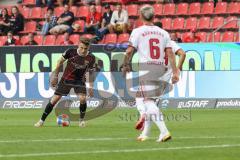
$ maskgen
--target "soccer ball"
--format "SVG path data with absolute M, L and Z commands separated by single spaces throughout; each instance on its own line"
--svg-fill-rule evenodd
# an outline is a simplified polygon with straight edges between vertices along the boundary
M 68 115 L 66 114 L 61 114 L 63 115 L 59 115 L 57 118 L 57 122 L 58 126 L 67 127 L 70 125 L 70 119 Z

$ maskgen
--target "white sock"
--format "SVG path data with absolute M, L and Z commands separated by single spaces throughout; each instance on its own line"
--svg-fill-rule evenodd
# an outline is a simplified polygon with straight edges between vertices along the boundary
M 152 122 L 149 116 L 147 116 L 144 124 L 144 128 L 141 134 L 141 136 L 147 136 L 148 137 L 150 133 L 151 126 L 151 122 Z
M 136 105 L 138 110 L 141 116 L 142 115 L 146 113 L 146 108 L 144 102 L 144 98 L 136 98 Z

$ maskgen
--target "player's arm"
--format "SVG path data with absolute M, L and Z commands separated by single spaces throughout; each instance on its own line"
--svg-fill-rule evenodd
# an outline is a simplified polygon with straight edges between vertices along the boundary
M 127 75 L 125 74 L 130 71 L 130 64 L 131 58 L 133 54 L 135 49 L 134 48 L 133 46 L 129 46 L 126 51 L 126 53 L 124 57 L 124 61 L 122 67 L 123 76 Z
M 179 78 L 179 70 L 176 66 L 175 54 L 173 52 L 171 48 L 166 48 L 166 53 L 169 59 L 171 67 L 173 72 L 172 83 L 174 84 L 178 82 Z
M 185 60 L 186 54 L 182 49 L 179 49 L 176 54 L 180 57 L 179 58 L 177 69 L 178 68 L 181 72 L 183 64 Z
M 50 82 L 51 84 L 51 86 L 55 87 L 58 81 L 58 76 L 62 66 L 63 66 L 63 63 L 67 60 L 63 57 L 61 57 L 57 62 L 56 68 L 55 69 L 51 76 Z

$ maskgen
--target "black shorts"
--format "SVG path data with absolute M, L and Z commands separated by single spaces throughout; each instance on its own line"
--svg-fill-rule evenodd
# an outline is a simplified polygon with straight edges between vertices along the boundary
M 74 92 L 77 94 L 82 93 L 82 94 L 86 94 L 86 84 L 83 82 L 74 82 L 62 79 L 61 79 L 59 83 L 58 83 L 54 94 L 56 95 L 67 96 L 72 88 L 74 88 Z

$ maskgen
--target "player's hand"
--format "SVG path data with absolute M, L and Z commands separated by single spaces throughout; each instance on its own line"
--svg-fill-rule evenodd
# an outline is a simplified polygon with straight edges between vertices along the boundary
M 93 88 L 89 88 L 88 91 L 89 96 L 92 97 L 94 96 L 94 93 Z
M 53 73 L 50 78 L 50 84 L 52 87 L 56 87 L 56 86 L 58 82 L 58 75 L 57 75 Z
M 131 71 L 131 68 L 129 64 L 124 64 L 121 66 L 121 70 L 124 78 L 125 76 L 126 78 L 126 74 Z
M 173 73 L 172 80 L 172 84 L 176 84 L 179 80 L 180 70 L 178 69 L 177 68 L 176 72 Z

